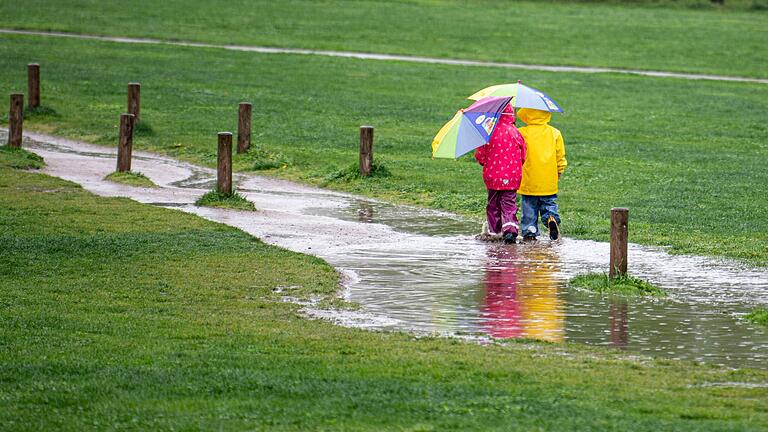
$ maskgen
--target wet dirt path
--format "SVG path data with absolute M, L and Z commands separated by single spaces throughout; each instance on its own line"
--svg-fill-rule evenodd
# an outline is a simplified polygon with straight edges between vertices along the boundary
M 609 244 L 569 239 L 508 246 L 474 240 L 479 224 L 451 214 L 391 204 L 253 175 L 234 175 L 238 191 L 255 203 L 258 213 L 196 207 L 191 203 L 215 185 L 214 171 L 145 152 L 134 152 L 133 169 L 150 177 L 161 189 L 132 187 L 101 180 L 115 169 L 115 150 L 27 132 L 24 147 L 46 158 L 45 173 L 81 184 L 86 189 L 101 196 L 123 196 L 145 203 L 181 210 L 239 228 L 271 244 L 322 258 L 345 274 L 343 297 L 364 306 L 360 312 L 321 311 L 308 307 L 306 313 L 345 325 L 376 329 L 487 337 L 519 337 L 615 346 L 631 352 L 738 367 L 768 368 L 768 330 L 742 320 L 743 315 L 757 305 L 768 306 L 768 270 L 748 268 L 733 262 L 691 256 L 672 256 L 656 248 L 630 245 L 629 263 L 633 274 L 662 286 L 671 294 L 667 299 L 625 299 L 598 295 L 566 287 L 566 281 L 578 273 L 607 270 Z M 0 141 L 5 142 L 6 131 L 1 130 Z

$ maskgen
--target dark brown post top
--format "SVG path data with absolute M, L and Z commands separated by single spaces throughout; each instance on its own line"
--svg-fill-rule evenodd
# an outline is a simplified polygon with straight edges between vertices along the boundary
M 613 278 L 619 275 L 627 273 L 628 265 L 628 209 L 626 208 L 611 208 L 611 232 L 609 277 Z
M 240 102 L 239 107 L 238 134 L 237 145 L 237 153 L 243 153 L 247 152 L 251 144 L 251 132 L 252 110 L 252 104 L 248 102 Z
M 116 172 L 128 172 L 131 170 L 132 152 L 132 142 L 135 117 L 131 114 L 125 113 L 120 116 L 120 125 Z
M 8 146 L 11 148 L 21 148 L 22 142 L 23 118 L 23 103 L 24 95 L 20 93 L 14 93 L 10 95 L 9 124 Z
M 217 192 L 227 195 L 232 195 L 232 132 L 218 132 L 218 146 L 217 169 Z
M 366 176 L 370 175 L 372 169 L 373 153 L 372 147 L 373 147 L 374 128 L 371 126 L 365 125 L 360 127 L 360 139 L 359 168 L 361 176 Z
M 133 114 L 135 118 L 134 119 L 134 123 L 138 123 L 140 120 L 140 91 L 141 83 L 128 83 L 128 98 L 127 109 L 128 113 Z
M 29 63 L 28 66 L 28 91 L 29 97 L 28 106 L 32 109 L 40 107 L 40 65 L 36 63 Z

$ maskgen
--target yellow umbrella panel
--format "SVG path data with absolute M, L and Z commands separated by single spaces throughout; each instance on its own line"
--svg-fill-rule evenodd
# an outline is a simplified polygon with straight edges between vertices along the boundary
M 442 127 L 432 141 L 432 154 L 433 158 L 455 158 L 455 147 L 453 148 L 447 145 L 442 147 L 440 143 L 447 142 L 453 142 L 457 139 L 459 126 L 462 116 L 462 109 L 456 112 L 455 116 Z

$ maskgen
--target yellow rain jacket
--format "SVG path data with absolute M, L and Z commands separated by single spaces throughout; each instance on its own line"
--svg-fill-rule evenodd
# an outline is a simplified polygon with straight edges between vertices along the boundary
M 545 196 L 558 194 L 558 176 L 564 171 L 567 164 L 563 139 L 560 131 L 548 124 L 551 118 L 551 112 L 526 108 L 520 108 L 517 114 L 518 118 L 527 124 L 519 130 L 527 143 L 527 155 L 523 167 L 522 181 L 517 193 L 522 195 Z

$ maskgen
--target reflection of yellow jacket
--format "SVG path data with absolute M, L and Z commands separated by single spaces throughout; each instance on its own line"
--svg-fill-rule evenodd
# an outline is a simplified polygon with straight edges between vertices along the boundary
M 546 280 L 536 281 L 523 280 L 521 283 L 522 287 L 518 289 L 518 300 L 520 304 L 520 313 L 524 326 L 523 336 L 527 338 L 555 342 L 563 342 L 565 335 L 565 320 L 563 302 L 558 296 L 558 288 L 557 283 L 554 279 L 549 286 L 545 286 Z M 531 286 L 530 282 L 543 284 L 540 286 Z
M 519 129 L 527 144 L 527 154 L 523 168 L 523 177 L 518 193 L 522 195 L 545 196 L 556 194 L 558 190 L 558 177 L 564 170 L 567 165 L 563 140 L 560 131 L 548 124 L 551 118 L 551 112 L 526 108 L 520 108 L 517 114 L 518 118 L 525 122 L 526 126 Z
M 558 271 L 558 254 L 548 247 L 530 249 L 526 251 L 528 258 L 535 264 L 528 267 L 520 274 L 517 291 L 521 320 L 525 324 L 523 336 L 527 338 L 556 342 L 562 342 L 565 337 L 565 319 L 564 302 L 558 295 L 559 286 L 555 275 Z

